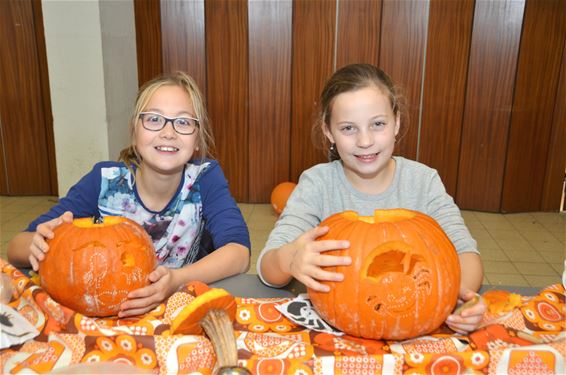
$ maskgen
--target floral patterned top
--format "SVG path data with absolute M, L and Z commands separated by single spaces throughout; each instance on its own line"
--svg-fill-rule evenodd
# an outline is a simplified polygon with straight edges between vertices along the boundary
M 133 175 L 123 162 L 98 162 L 89 173 L 82 178 L 56 206 L 30 224 L 26 231 L 34 231 L 38 224 L 59 216 L 66 211 L 71 211 L 76 218 L 85 217 L 123 216 L 135 221 L 144 227 L 153 240 L 158 262 L 172 268 L 178 268 L 194 262 L 208 254 L 213 249 L 206 249 L 201 246 L 201 238 L 204 232 L 209 233 L 212 239 L 214 250 L 228 243 L 238 243 L 250 248 L 249 233 L 240 211 L 229 192 L 227 182 L 218 163 L 212 159 L 201 162 L 190 162 L 185 167 L 182 179 L 175 195 L 162 211 L 158 212 L 147 209 L 139 196 Z

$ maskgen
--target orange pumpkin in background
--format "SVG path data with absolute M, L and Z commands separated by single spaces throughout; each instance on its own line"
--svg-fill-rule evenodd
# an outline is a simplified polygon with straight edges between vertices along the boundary
M 74 219 L 72 223 L 63 223 L 54 230 L 54 238 L 48 241 L 49 249 L 44 260 L 40 264 L 39 273 L 42 286 L 53 299 L 61 304 L 87 316 L 109 316 L 117 314 L 121 303 L 125 301 L 129 292 L 149 284 L 148 276 L 156 266 L 155 251 L 150 237 L 140 225 L 129 219 L 121 217 L 106 216 L 100 224 L 89 218 Z
M 316 310 L 327 322 L 346 333 L 354 336 L 375 339 L 400 340 L 427 334 L 440 326 L 455 307 L 459 293 L 460 275 L 459 259 L 453 245 L 436 221 L 425 214 L 405 209 L 375 210 L 374 216 L 359 216 L 355 211 L 347 211 L 333 215 L 323 221 L 320 225 L 330 227 L 329 232 L 317 240 L 350 240 L 349 249 L 328 251 L 329 255 L 348 255 L 353 259 L 350 266 L 326 267 L 330 271 L 339 272 L 345 275 L 343 282 L 322 282 L 330 286 L 330 293 L 318 292 L 308 289 L 309 296 Z
M 271 194 L 271 203 L 274 210 L 277 214 L 281 214 L 286 205 L 287 200 L 296 186 L 296 184 L 292 182 L 284 182 L 277 185 L 273 190 Z

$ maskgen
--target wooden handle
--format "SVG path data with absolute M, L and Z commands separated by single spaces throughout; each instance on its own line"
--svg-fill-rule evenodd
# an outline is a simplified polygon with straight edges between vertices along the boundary
M 480 297 L 479 295 L 475 295 L 474 297 L 461 305 L 455 310 L 453 314 L 455 315 L 459 315 L 462 311 L 475 305 L 480 302 Z

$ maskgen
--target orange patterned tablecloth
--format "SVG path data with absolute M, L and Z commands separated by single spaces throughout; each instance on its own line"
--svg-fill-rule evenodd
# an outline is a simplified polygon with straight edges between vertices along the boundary
M 238 308 L 234 325 L 237 342 L 239 363 L 253 373 L 270 374 L 330 374 L 419 373 L 556 374 L 565 373 L 565 302 L 563 285 L 558 284 L 542 289 L 537 296 L 522 296 L 518 307 L 501 313 L 486 314 L 483 327 L 467 336 L 455 335 L 444 326 L 432 335 L 401 342 L 369 340 L 310 331 L 289 321 L 276 309 L 276 305 L 288 302 L 289 298 L 237 298 Z M 43 373 L 80 363 L 107 361 L 125 363 L 164 374 L 197 372 L 210 373 L 215 363 L 215 355 L 210 341 L 204 336 L 172 335 L 169 330 L 172 312 L 187 301 L 184 291 L 177 292 L 164 304 L 142 317 L 134 319 L 119 319 L 115 318 L 93 319 L 70 310 L 53 301 L 43 290 L 11 265 L 0 259 L 0 267 L 3 274 L 9 275 L 16 290 L 9 305 L 15 309 L 40 331 L 40 335 L 22 344 L 0 351 L 1 373 L 34 372 Z

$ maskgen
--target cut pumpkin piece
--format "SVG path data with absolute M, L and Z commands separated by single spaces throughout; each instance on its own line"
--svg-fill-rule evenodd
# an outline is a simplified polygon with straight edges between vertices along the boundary
M 171 334 L 201 335 L 204 331 L 211 341 L 215 350 L 219 372 L 224 372 L 229 369 L 231 372 L 238 368 L 239 374 L 246 369 L 239 368 L 238 363 L 236 343 L 233 327 L 237 306 L 234 297 L 224 289 L 214 288 L 207 290 L 197 283 L 192 289 L 198 294 L 195 299 L 181 310 L 171 323 Z

